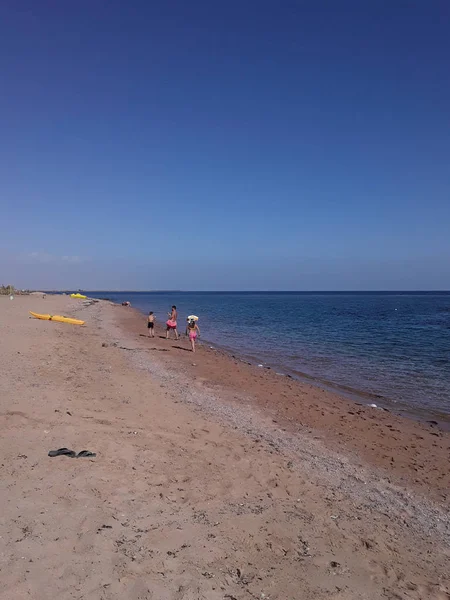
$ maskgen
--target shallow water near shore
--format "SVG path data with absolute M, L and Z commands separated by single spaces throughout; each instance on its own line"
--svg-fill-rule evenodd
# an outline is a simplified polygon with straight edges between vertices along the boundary
M 159 323 L 164 323 L 171 305 L 176 303 L 179 313 L 180 332 L 184 330 L 185 317 L 189 314 L 199 314 L 202 339 L 247 359 L 295 376 L 307 376 L 353 395 L 359 394 L 369 402 L 381 402 L 406 411 L 435 414 L 444 418 L 450 416 L 450 293 L 333 293 L 255 292 L 251 293 L 233 292 L 133 292 L 89 291 L 88 295 L 120 302 L 126 300 L 144 313 L 153 310 Z

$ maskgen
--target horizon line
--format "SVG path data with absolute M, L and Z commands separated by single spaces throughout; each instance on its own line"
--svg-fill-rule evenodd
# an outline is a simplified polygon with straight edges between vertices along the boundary
M 276 293 L 323 294 L 327 294 L 334 293 L 338 294 L 353 293 L 403 293 L 450 293 L 450 289 L 372 289 L 356 290 L 352 289 L 344 290 L 313 290 L 285 290 L 281 289 L 277 290 L 258 289 L 252 290 L 241 290 L 237 289 L 233 290 L 206 290 L 184 289 L 134 289 L 89 289 L 77 288 L 77 292 L 81 291 L 87 293 L 97 292 L 102 293 Z M 63 289 L 43 290 L 47 293 L 72 293 L 74 289 Z

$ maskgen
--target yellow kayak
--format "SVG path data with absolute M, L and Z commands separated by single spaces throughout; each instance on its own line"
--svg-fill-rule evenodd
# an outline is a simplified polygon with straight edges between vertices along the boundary
M 78 325 L 82 325 L 86 322 L 81 320 L 66 317 L 58 315 L 41 314 L 35 313 L 30 311 L 30 314 L 37 319 L 53 321 Z
M 85 295 L 83 295 L 79 293 L 73 293 L 69 295 L 71 296 L 69 297 L 74 298 L 81 299 L 85 299 L 88 297 Z

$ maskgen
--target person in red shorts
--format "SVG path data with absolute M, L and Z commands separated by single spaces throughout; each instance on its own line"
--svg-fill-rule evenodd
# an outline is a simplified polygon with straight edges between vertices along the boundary
M 169 339 L 169 333 L 172 329 L 174 331 L 176 340 L 180 339 L 179 338 L 177 330 L 177 312 L 176 307 L 177 306 L 173 305 L 170 313 L 168 313 L 169 318 L 167 322 L 166 323 L 167 328 L 166 331 L 166 339 Z

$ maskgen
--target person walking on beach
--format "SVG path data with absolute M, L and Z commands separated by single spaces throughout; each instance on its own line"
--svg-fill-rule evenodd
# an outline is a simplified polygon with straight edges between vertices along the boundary
M 168 313 L 169 318 L 167 322 L 166 323 L 167 328 L 166 331 L 166 339 L 169 339 L 169 333 L 172 329 L 174 331 L 176 340 L 180 339 L 179 338 L 177 330 L 177 310 L 175 305 L 173 305 L 170 313 Z
M 197 338 L 197 336 L 200 337 L 200 330 L 198 326 L 196 321 L 193 319 L 189 319 L 188 317 L 188 322 L 186 330 L 186 335 L 189 335 L 189 338 L 191 345 L 192 352 L 196 353 L 195 352 L 195 342 Z
M 153 311 L 150 311 L 148 317 L 147 323 L 148 329 L 148 336 L 150 337 L 154 337 L 154 331 L 155 317 Z

